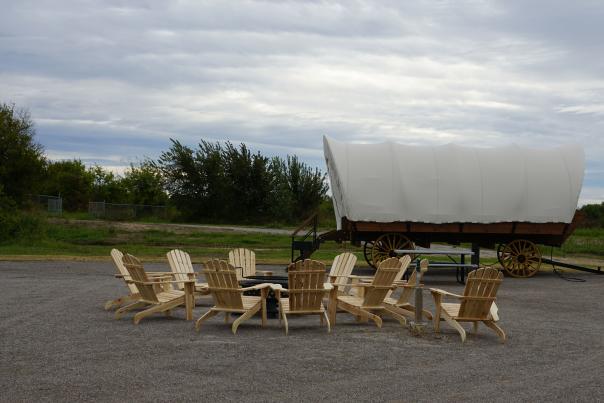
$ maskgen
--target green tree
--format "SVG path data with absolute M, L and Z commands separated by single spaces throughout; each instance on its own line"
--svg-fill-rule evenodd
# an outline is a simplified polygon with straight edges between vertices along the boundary
M 130 169 L 126 172 L 121 184 L 123 189 L 127 190 L 129 202 L 134 204 L 157 205 L 166 205 L 168 197 L 163 185 L 163 178 L 161 170 L 150 160 L 145 160 L 137 166 L 131 165 Z
M 129 201 L 128 189 L 122 178 L 107 170 L 100 166 L 96 165 L 88 169 L 88 171 L 92 176 L 92 181 L 90 201 L 104 201 L 110 203 L 128 203 Z
M 6 197 L 16 202 L 18 206 L 22 206 L 28 195 L 38 193 L 43 177 L 46 160 L 45 159 L 42 146 L 34 140 L 35 134 L 33 122 L 27 112 L 15 110 L 14 106 L 0 103 L 0 184 Z
M 288 156 L 286 160 L 276 157 L 270 159 L 258 153 L 252 154 L 245 144 L 241 144 L 237 147 L 228 142 L 223 144 L 200 141 L 197 151 L 185 146 L 173 139 L 171 148 L 162 154 L 156 164 L 163 174 L 165 186 L 171 199 L 184 217 L 191 219 L 207 219 L 221 221 L 254 222 L 261 223 L 269 221 L 298 221 L 305 218 L 318 208 L 327 191 L 325 176 L 317 169 L 313 169 L 302 162 L 295 156 Z
M 604 227 L 604 202 L 600 204 L 589 204 L 582 206 L 579 210 L 583 216 L 583 221 L 578 225 L 585 227 Z
M 66 160 L 64 161 L 49 162 L 47 169 L 44 187 L 44 192 L 53 195 L 60 194 L 63 199 L 63 208 L 68 211 L 87 210 L 92 192 L 94 179 L 94 174 L 90 172 L 80 160 Z
M 260 153 L 252 154 L 244 143 L 237 148 L 227 141 L 223 151 L 223 161 L 225 177 L 225 192 L 227 209 L 231 217 L 238 220 L 255 221 L 269 218 L 270 202 L 270 191 L 272 187 L 272 177 L 269 167 L 269 158 L 263 157 Z

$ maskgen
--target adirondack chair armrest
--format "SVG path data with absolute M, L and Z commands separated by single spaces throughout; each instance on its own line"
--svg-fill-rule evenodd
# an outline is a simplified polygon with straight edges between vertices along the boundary
M 333 284 L 329 283 L 324 283 L 323 286 L 326 292 L 327 291 L 331 291 L 334 287 L 334 286 Z M 337 288 L 337 286 L 335 286 L 335 288 Z
M 386 289 L 384 288 L 396 289 L 396 287 L 395 285 L 389 286 L 376 286 L 370 283 L 353 283 L 347 285 L 351 287 L 366 288 L 375 288 Z
M 275 284 L 271 283 L 270 286 L 270 288 L 274 291 L 280 291 L 285 292 L 288 290 L 284 288 L 283 287 L 281 284 Z
M 434 295 L 449 296 L 462 299 L 464 297 L 461 295 L 455 294 L 441 289 L 433 288 L 429 288 L 430 292 Z
M 371 279 L 371 281 L 374 277 L 375 276 L 370 276 L 352 275 L 348 275 L 346 276 L 341 276 L 343 277 L 347 277 L 351 279 L 357 279 L 364 280 Z
M 393 285 L 397 288 L 414 288 L 417 286 L 414 284 L 410 284 L 406 282 L 394 282 Z M 425 286 L 424 285 L 422 282 L 418 285 L 421 287 Z
M 181 284 L 179 283 L 195 284 L 195 280 L 187 279 L 189 280 L 174 280 L 164 281 L 160 281 L 160 283 L 165 284 L 174 284 L 176 283 Z
M 270 287 L 273 285 L 270 283 L 263 283 L 261 284 L 260 284 L 244 288 L 240 288 L 239 291 L 243 292 L 246 291 L 255 290 L 259 290 Z

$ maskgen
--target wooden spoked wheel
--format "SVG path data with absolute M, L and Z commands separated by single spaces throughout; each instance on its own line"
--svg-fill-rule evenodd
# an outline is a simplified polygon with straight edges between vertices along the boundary
M 508 275 L 515 277 L 526 278 L 534 276 L 539 270 L 541 263 L 541 253 L 538 247 L 533 242 L 526 240 L 518 239 L 506 244 L 500 244 L 497 251 L 497 256 L 500 263 Z
M 366 241 L 365 240 L 363 249 L 364 257 L 366 261 L 371 267 L 376 268 L 373 264 L 372 257 L 372 250 L 374 243 L 373 241 Z
M 377 268 L 380 262 L 389 258 L 399 256 L 393 251 L 397 249 L 415 249 L 414 243 L 404 235 L 396 233 L 388 233 L 382 235 L 375 240 L 371 248 L 371 262 L 368 261 L 372 267 Z

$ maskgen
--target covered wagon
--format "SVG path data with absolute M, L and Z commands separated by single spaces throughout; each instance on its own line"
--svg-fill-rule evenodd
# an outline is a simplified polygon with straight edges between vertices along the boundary
M 575 229 L 574 219 L 584 174 L 584 152 L 579 145 L 567 145 L 550 148 L 527 148 L 514 145 L 496 148 L 469 147 L 450 144 L 438 146 L 417 146 L 388 142 L 376 144 L 357 144 L 341 142 L 324 137 L 324 149 L 338 229 L 322 235 L 322 239 L 345 240 L 364 245 L 365 259 L 372 266 L 395 254 L 394 249 L 413 249 L 416 244 L 428 248 L 433 241 L 452 244 L 471 243 L 474 249 L 482 247 L 496 248 L 501 265 L 511 276 L 530 277 L 537 272 L 542 260 L 537 244 L 560 246 Z

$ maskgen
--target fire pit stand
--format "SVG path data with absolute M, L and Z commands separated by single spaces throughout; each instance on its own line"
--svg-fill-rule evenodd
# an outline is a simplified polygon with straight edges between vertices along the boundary
M 288 287 L 288 276 L 248 276 L 239 281 L 240 285 L 244 288 L 264 283 L 280 284 L 284 289 Z M 267 310 L 267 317 L 272 318 L 278 318 L 278 302 L 273 290 L 271 288 L 266 300 Z M 245 291 L 243 295 L 261 295 L 259 290 Z

